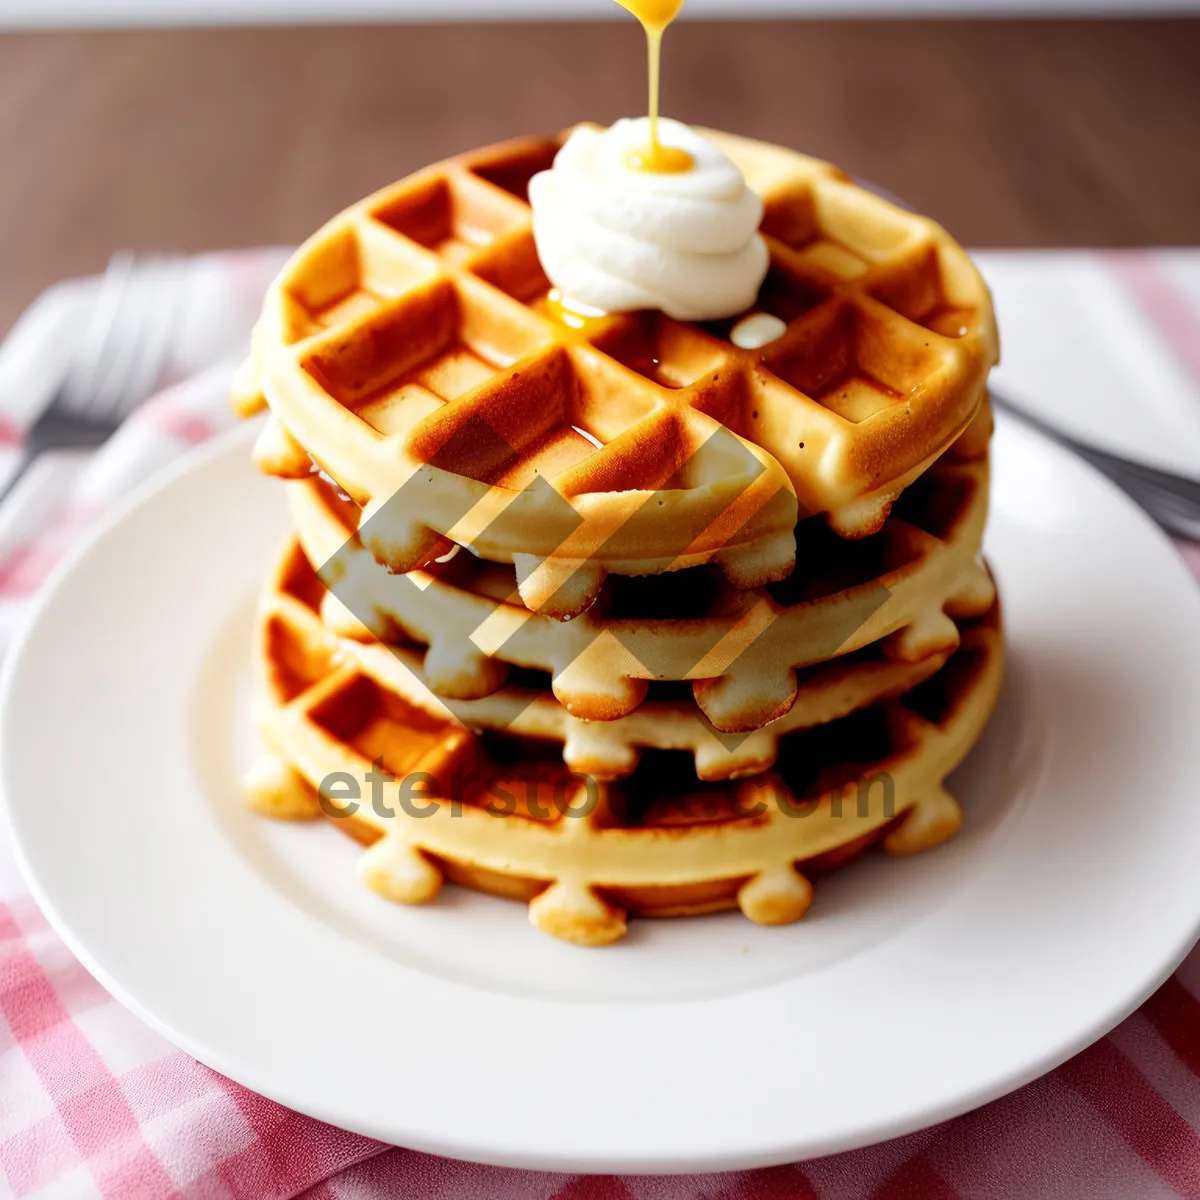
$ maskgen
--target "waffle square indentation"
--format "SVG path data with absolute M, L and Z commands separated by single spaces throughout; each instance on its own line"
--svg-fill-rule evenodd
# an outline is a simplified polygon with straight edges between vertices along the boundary
M 546 343 L 545 335 L 532 317 L 479 285 L 469 287 L 443 279 L 378 306 L 364 319 L 321 340 L 304 359 L 304 368 L 333 397 L 385 434 L 406 429 L 444 404 L 468 392 Z
M 375 209 L 372 214 L 376 220 L 452 263 L 462 263 L 500 237 L 519 228 L 523 222 L 521 211 L 504 197 L 469 177 L 440 175 L 419 179 Z

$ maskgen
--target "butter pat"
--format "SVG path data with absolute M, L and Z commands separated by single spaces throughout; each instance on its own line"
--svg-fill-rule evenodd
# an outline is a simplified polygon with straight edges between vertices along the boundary
M 780 318 L 766 313 L 755 313 L 738 322 L 731 332 L 730 339 L 734 345 L 747 350 L 757 350 L 779 339 L 787 331 L 788 325 Z

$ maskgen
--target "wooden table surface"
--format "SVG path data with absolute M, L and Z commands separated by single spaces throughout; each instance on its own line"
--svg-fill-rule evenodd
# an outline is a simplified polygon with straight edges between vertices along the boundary
M 632 22 L 601 24 L 62 33 L 0 36 L 0 332 L 44 286 L 64 276 L 98 270 L 114 248 L 187 250 L 298 241 L 341 206 L 395 177 L 446 154 L 523 132 L 641 113 L 645 105 L 642 35 Z M 981 21 L 683 24 L 667 40 L 666 108 L 674 116 L 790 144 L 871 177 L 938 218 L 972 247 L 1200 243 L 1200 19 L 1125 22 Z

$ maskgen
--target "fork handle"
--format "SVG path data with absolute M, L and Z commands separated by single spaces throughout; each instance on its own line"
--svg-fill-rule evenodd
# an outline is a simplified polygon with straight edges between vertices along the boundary
M 22 445 L 22 455 L 17 467 L 0 492 L 0 508 L 36 460 L 44 453 L 50 450 L 96 449 L 106 441 L 115 430 L 113 426 L 59 411 L 53 405 L 34 424 L 26 436 Z
M 0 511 L 8 498 L 27 473 L 32 464 L 40 454 L 40 450 L 33 450 L 27 447 L 23 451 L 17 466 L 0 492 Z

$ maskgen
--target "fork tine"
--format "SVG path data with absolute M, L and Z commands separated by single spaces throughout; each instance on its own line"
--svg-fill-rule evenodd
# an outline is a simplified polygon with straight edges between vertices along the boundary
M 139 260 L 128 286 L 120 297 L 103 353 L 96 367 L 88 394 L 81 398 L 80 414 L 88 418 L 103 419 L 115 405 L 114 396 L 118 388 L 122 387 L 131 364 L 138 354 L 138 344 L 150 311 L 146 304 L 145 289 L 145 264 Z
M 140 263 L 132 286 L 124 293 L 112 325 L 108 353 L 86 408 L 86 414 L 99 419 L 117 420 L 147 397 L 158 378 L 174 326 L 175 307 L 173 301 L 179 284 L 178 259 L 155 256 Z
M 130 287 L 134 265 L 134 254 L 121 250 L 112 256 L 103 277 L 78 350 L 73 357 L 60 391 L 60 402 L 66 411 L 79 411 L 86 405 L 95 386 L 106 356 L 106 348 L 119 310 Z
M 87 408 L 87 415 L 99 419 L 110 419 L 115 414 L 142 353 L 142 343 L 149 325 L 154 320 L 154 290 L 152 283 L 156 270 L 155 259 L 142 257 L 139 261 L 130 287 L 123 296 L 111 330 L 107 359 L 98 378 Z
M 142 354 L 123 396 L 119 398 L 120 416 L 124 415 L 149 397 L 158 384 L 175 335 L 186 278 L 183 267 L 185 260 L 177 255 L 160 260 L 157 286 L 153 300 L 152 323 L 141 343 Z

